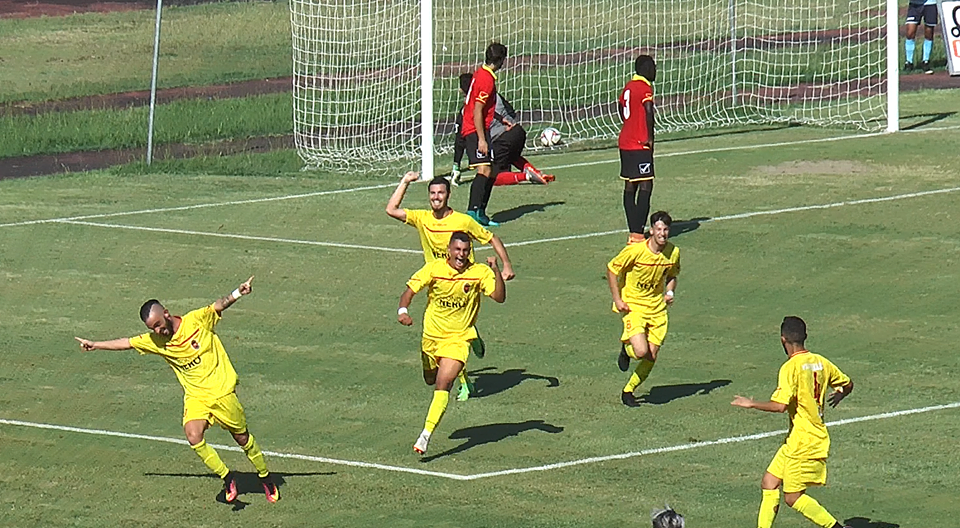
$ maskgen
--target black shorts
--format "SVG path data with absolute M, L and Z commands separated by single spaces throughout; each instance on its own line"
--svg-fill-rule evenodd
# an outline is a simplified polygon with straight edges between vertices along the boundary
M 919 25 L 922 18 L 926 26 L 933 27 L 937 25 L 939 19 L 937 5 L 930 5 L 914 4 L 910 3 L 908 7 L 906 19 L 906 24 L 910 24 Z
M 509 130 L 504 131 L 501 135 L 493 139 L 491 147 L 494 153 L 493 162 L 494 174 L 504 171 L 508 171 L 515 160 L 521 157 L 526 140 L 526 131 L 521 125 L 517 124 Z
M 477 133 L 473 132 L 465 137 L 465 149 L 468 159 L 469 167 L 473 168 L 478 166 L 491 165 L 493 158 L 493 145 L 488 141 L 488 151 L 486 155 L 482 155 L 478 150 L 479 137 Z
M 620 149 L 621 169 L 621 178 L 625 180 L 633 182 L 649 180 L 653 180 L 655 176 L 652 150 L 624 150 Z

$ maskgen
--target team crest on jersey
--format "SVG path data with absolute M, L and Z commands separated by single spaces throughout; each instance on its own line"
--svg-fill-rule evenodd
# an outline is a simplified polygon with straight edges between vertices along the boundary
M 638 169 L 640 174 L 649 174 L 651 171 L 651 163 L 642 163 L 638 165 Z
M 191 344 L 190 342 L 191 347 L 195 350 L 200 350 L 200 345 L 198 341 L 196 340 L 191 340 Z
M 465 283 L 463 286 L 463 290 L 465 294 L 469 293 L 471 289 L 471 284 L 469 283 Z

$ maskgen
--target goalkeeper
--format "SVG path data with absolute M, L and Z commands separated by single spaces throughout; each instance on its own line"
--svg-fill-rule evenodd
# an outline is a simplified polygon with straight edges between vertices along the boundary
M 553 175 L 544 174 L 533 166 L 522 154 L 526 138 L 526 130 L 518 123 L 515 109 L 498 92 L 493 121 L 490 128 L 490 133 L 494 148 L 494 169 L 498 170 L 493 186 L 513 185 L 526 182 L 537 184 L 545 184 L 555 180 Z M 461 137 L 462 111 L 456 119 L 454 162 L 451 173 L 454 185 L 460 184 L 461 171 L 460 166 L 466 144 L 465 138 Z M 469 90 L 473 74 L 465 73 L 459 77 L 460 89 L 464 96 Z M 483 204 L 485 208 L 491 194 L 488 189 L 484 194 Z M 512 164 L 521 171 L 515 173 L 509 169 Z

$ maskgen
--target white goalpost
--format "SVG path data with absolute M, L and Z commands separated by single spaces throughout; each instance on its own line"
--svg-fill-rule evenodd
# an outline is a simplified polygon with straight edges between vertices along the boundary
M 487 44 L 497 39 L 508 47 L 508 59 L 498 78 L 498 88 L 518 110 L 532 142 L 547 125 L 560 129 L 567 144 L 615 139 L 620 128 L 615 99 L 632 73 L 634 59 L 642 52 L 654 56 L 659 67 L 655 87 L 658 133 L 753 124 L 795 124 L 877 131 L 898 129 L 898 25 L 896 0 L 533 0 L 494 4 L 467 0 L 290 0 L 293 45 L 295 138 L 300 155 L 308 167 L 362 169 L 400 160 L 419 161 L 425 174 L 433 174 L 433 156 L 451 150 L 454 117 L 463 104 L 456 77 L 477 68 Z

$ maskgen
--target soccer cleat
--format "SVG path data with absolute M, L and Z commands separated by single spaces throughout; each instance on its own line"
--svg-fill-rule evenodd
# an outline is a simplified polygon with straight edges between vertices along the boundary
M 911 71 L 914 69 L 914 65 L 911 61 L 906 61 L 903 67 L 904 71 Z
M 623 404 L 629 407 L 638 407 L 640 406 L 635 396 L 632 392 L 621 392 L 621 400 Z
M 539 171 L 528 166 L 523 171 L 526 176 L 527 181 L 531 182 L 531 183 L 544 185 L 548 183 L 549 181 L 553 181 L 554 177 L 549 175 L 549 179 L 543 174 Z
M 646 238 L 643 233 L 630 233 L 628 237 L 628 245 L 631 244 L 641 243 L 645 242 Z
M 485 344 L 483 340 L 478 336 L 476 339 L 470 342 L 470 346 L 471 350 L 478 358 L 483 359 L 485 355 Z
M 920 68 L 924 73 L 929 75 L 934 73 L 934 72 L 928 61 L 924 61 L 923 63 L 922 61 Z
M 223 479 L 224 483 L 224 501 L 231 504 L 238 496 L 238 490 L 233 472 L 229 472 Z
M 414 451 L 421 455 L 425 454 L 427 450 L 429 441 L 431 434 L 424 429 L 413 446 Z
M 629 368 L 630 358 L 626 352 L 625 344 L 622 343 L 617 362 L 619 368 L 622 372 L 626 372 Z
M 494 221 L 487 216 L 486 211 L 482 209 L 478 211 L 478 223 L 485 227 L 498 227 L 500 224 Z
M 472 385 L 468 382 L 465 384 L 461 384 L 459 388 L 457 397 L 457 401 L 462 402 L 468 400 L 472 391 L 470 385 Z
M 478 210 L 468 210 L 466 213 L 469 217 L 478 223 L 482 224 L 483 225 L 480 218 Z
M 269 474 L 265 477 L 260 477 L 260 482 L 264 490 L 268 502 L 275 503 L 280 500 L 279 490 Z

